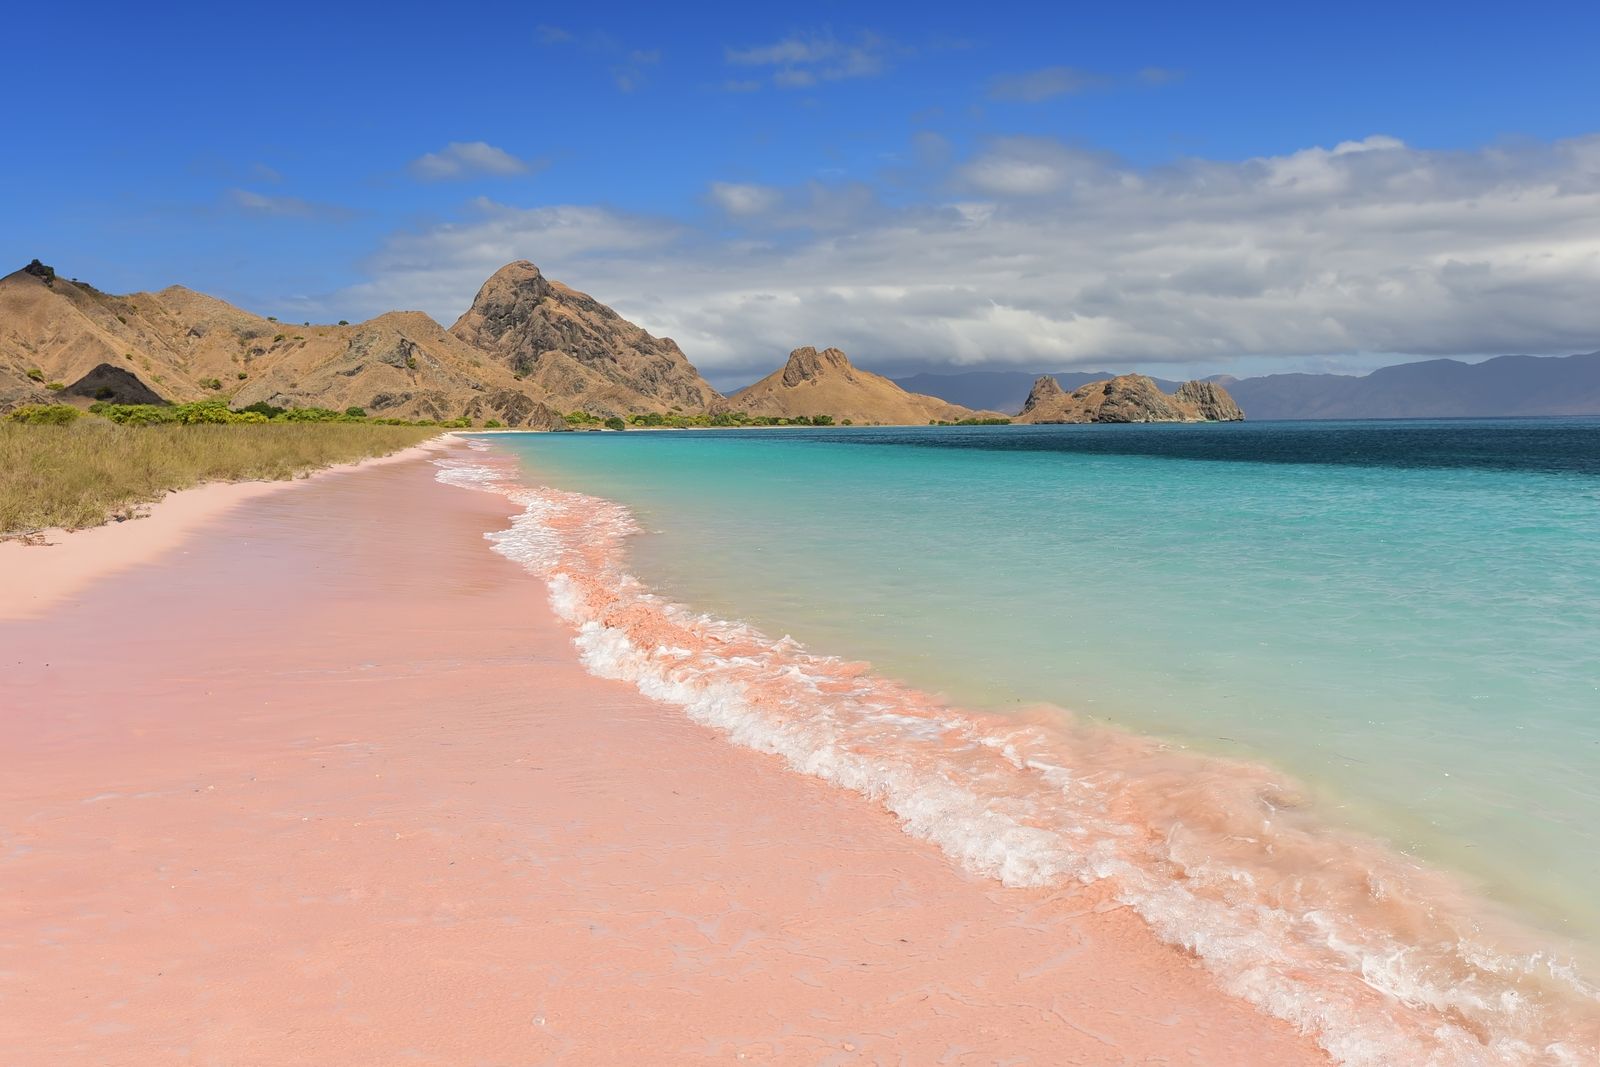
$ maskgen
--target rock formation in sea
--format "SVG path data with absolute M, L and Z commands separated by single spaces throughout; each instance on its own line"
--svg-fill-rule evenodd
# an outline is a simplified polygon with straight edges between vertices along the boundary
M 836 423 L 847 420 L 857 425 L 925 425 L 932 421 L 953 422 L 976 417 L 1001 417 L 989 412 L 979 412 L 932 397 L 908 392 L 889 379 L 854 366 L 840 349 L 804 347 L 792 350 L 784 367 L 714 405 L 713 411 L 742 412 L 750 416 L 795 417 L 832 416 Z
M 1069 393 L 1063 390 L 1053 376 L 1045 375 L 1038 378 L 1015 421 L 1022 423 L 1121 423 L 1239 421 L 1245 416 L 1223 387 L 1213 382 L 1193 381 L 1183 383 L 1174 395 L 1163 393 L 1152 379 L 1144 375 L 1130 374 L 1085 384 Z
M 529 382 L 561 410 L 579 409 L 602 415 L 676 411 L 701 412 L 720 399 L 670 338 L 656 338 L 592 297 L 543 276 L 537 265 L 518 260 L 500 269 L 485 282 L 467 312 L 450 329 L 455 337 L 490 356 Z

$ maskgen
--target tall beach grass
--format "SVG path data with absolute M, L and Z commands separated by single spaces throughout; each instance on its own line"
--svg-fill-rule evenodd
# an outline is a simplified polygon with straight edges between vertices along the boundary
M 159 500 L 165 493 L 211 481 L 286 480 L 323 467 L 392 453 L 437 435 L 437 428 L 346 423 L 274 423 L 266 424 L 121 426 L 98 418 L 80 418 L 66 425 L 35 425 L 0 421 L 0 536 L 17 536 L 52 527 L 78 529 L 129 516 L 141 505 Z

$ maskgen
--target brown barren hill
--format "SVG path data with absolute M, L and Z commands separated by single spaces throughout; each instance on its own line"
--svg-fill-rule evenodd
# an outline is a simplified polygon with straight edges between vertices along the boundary
M 222 399 L 239 408 L 260 401 L 287 407 L 362 408 L 372 415 L 417 419 L 496 419 L 509 426 L 542 429 L 566 428 L 536 384 L 522 381 L 505 365 L 457 339 L 422 312 L 393 312 L 356 325 L 293 325 L 274 321 L 181 286 L 117 296 L 60 276 L 36 262 L 0 279 L 0 413 L 22 403 L 112 401 L 126 403 L 159 403 Z
M 784 418 L 831 415 L 837 423 L 847 419 L 858 425 L 925 425 L 932 421 L 956 422 L 968 418 L 994 416 L 987 412 L 978 412 L 934 397 L 908 392 L 886 377 L 855 367 L 840 349 L 803 347 L 793 350 L 783 368 L 730 396 L 714 410 Z
M 546 278 L 535 264 L 521 259 L 500 269 L 484 283 L 469 309 L 449 330 L 456 338 L 484 352 L 535 386 L 562 411 L 579 409 L 605 415 L 676 411 L 701 413 L 721 397 L 700 375 L 671 338 L 656 338 L 588 295 Z
M 1192 381 L 1183 384 L 1175 394 L 1162 393 L 1152 379 L 1143 375 L 1131 374 L 1086 384 L 1067 394 L 1053 376 L 1045 375 L 1037 379 L 1016 421 L 1020 423 L 1121 423 L 1241 421 L 1245 415 L 1221 386 L 1213 382 Z

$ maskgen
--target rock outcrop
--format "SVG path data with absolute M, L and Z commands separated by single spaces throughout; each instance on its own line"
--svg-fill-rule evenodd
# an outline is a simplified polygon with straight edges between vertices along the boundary
M 1221 383 L 1215 381 L 1191 380 L 1182 384 L 1175 394 L 1175 399 L 1179 404 L 1193 407 L 1205 421 L 1243 421 L 1245 416 L 1242 410 Z
M 792 351 L 784 367 L 714 406 L 713 411 L 741 412 L 752 416 L 793 417 L 831 415 L 836 423 L 848 420 L 857 425 L 925 425 L 932 421 L 954 421 L 992 415 L 958 406 L 936 398 L 907 392 L 888 378 L 855 367 L 841 350 L 805 347 Z
M 580 409 L 603 415 L 677 411 L 701 412 L 720 399 L 670 338 L 656 338 L 590 296 L 544 277 L 536 265 L 518 260 L 500 269 L 484 283 L 467 312 L 451 328 L 451 333 L 466 344 L 487 353 L 517 375 L 529 381 L 562 410 Z
M 1064 391 L 1053 377 L 1046 375 L 1036 381 L 1016 421 L 1022 423 L 1124 423 L 1238 421 L 1245 417 L 1224 388 L 1214 382 L 1192 381 L 1183 384 L 1174 395 L 1164 394 L 1148 376 L 1132 374 L 1086 384 L 1069 393 Z

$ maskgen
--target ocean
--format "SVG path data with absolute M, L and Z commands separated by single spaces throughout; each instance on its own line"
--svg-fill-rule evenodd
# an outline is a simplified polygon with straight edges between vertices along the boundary
M 489 467 L 449 468 L 441 477 L 507 491 L 528 508 L 496 548 L 544 574 L 591 670 L 627 680 L 746 743 L 871 797 L 970 869 L 1014 885 L 1103 883 L 1165 938 L 1194 952 L 1230 991 L 1313 1031 L 1341 1063 L 1593 1063 L 1600 1059 L 1600 785 L 1600 419 L 731 431 L 496 436 L 479 440 L 517 459 L 520 485 Z

